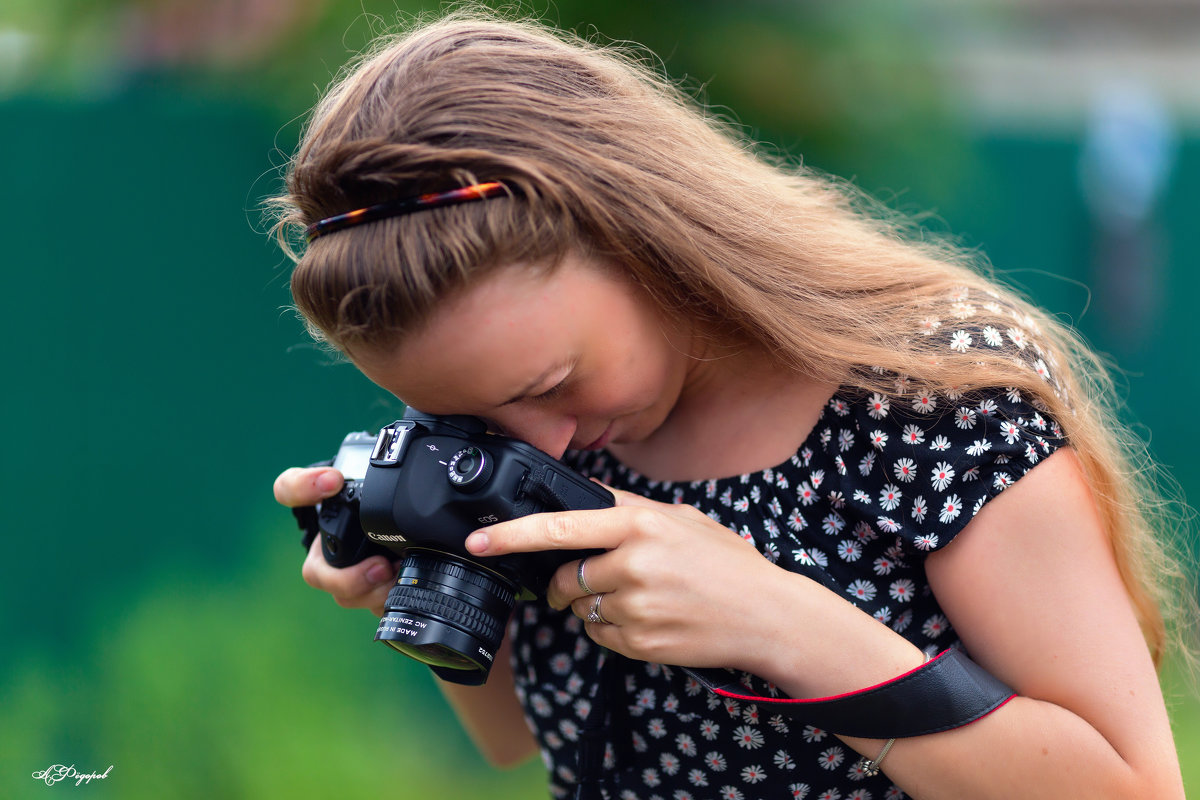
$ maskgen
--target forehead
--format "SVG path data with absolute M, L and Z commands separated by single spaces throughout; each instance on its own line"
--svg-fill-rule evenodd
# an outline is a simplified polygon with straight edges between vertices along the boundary
M 585 339 L 593 335 L 603 319 L 617 313 L 630 294 L 625 281 L 614 274 L 568 259 L 552 270 L 522 265 L 503 267 L 444 300 L 420 329 L 387 351 L 356 354 L 355 362 L 369 378 L 415 408 L 438 413 L 477 413 L 483 408 L 502 402 L 558 362 L 568 360 Z

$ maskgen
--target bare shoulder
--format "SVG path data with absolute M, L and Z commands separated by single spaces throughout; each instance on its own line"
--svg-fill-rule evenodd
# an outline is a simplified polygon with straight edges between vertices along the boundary
M 1095 626 L 1116 640 L 1132 637 L 1137 650 L 1145 650 L 1100 514 L 1073 450 L 1063 447 L 1030 471 L 1026 476 L 986 504 L 949 546 L 927 559 L 930 584 L 951 621 L 971 652 L 983 658 L 992 654 L 1002 663 L 1004 653 L 1021 651 L 1021 660 L 1051 661 L 1075 650 L 1094 634 L 1080 629 Z
M 1174 750 L 1155 670 L 1112 552 L 1109 538 L 1075 453 L 1064 447 L 1033 468 L 1026 476 L 983 507 L 976 517 L 945 550 L 931 555 L 927 563 L 930 584 L 946 614 L 974 659 L 1012 686 L 1019 694 L 1059 705 L 1086 719 L 1126 758 L 1135 752 L 1152 759 Z

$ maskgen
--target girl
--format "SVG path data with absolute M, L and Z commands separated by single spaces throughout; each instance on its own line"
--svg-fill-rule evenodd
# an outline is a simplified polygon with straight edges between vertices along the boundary
M 291 280 L 295 301 L 314 335 L 345 353 L 368 378 L 422 412 L 479 415 L 495 430 L 527 441 L 615 489 L 615 509 L 537 515 L 476 531 L 466 544 L 478 556 L 559 548 L 605 550 L 557 571 L 544 601 L 519 606 L 487 685 L 444 687 L 481 751 L 501 765 L 541 750 L 556 797 L 579 791 L 614 797 L 1183 797 L 1179 770 L 1155 668 L 1167 638 L 1155 579 L 1166 571 L 1144 503 L 1146 489 L 1106 403 L 1110 396 L 1097 360 L 1069 331 L 975 270 L 961 252 L 904 237 L 900 225 L 858 211 L 847 188 L 810 172 L 772 164 L 637 60 L 542 27 L 458 14 L 386 41 L 337 83 L 315 110 L 289 169 L 277 230 L 285 246 L 297 228 L 308 235 Z M 882 683 L 892 692 L 932 674 L 950 648 L 1016 694 L 971 724 L 915 736 L 855 735 L 776 708 L 773 700 L 855 694 Z M 381 612 L 394 567 L 380 556 L 337 571 L 313 547 L 303 569 L 305 580 L 345 605 Z M 276 481 L 276 498 L 288 506 L 312 504 L 341 486 L 336 470 L 289 470 Z M 734 670 L 742 697 L 715 694 L 673 665 Z

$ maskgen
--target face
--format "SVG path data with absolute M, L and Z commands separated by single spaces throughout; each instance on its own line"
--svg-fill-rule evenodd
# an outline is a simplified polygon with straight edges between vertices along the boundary
M 355 363 L 370 379 L 408 404 L 427 413 L 476 415 L 489 421 L 498 432 L 527 441 L 557 458 L 567 449 L 587 449 L 636 444 L 647 439 L 662 425 L 679 399 L 694 360 L 688 356 L 690 341 L 641 291 L 618 273 L 570 255 L 552 272 L 518 265 L 502 268 L 445 302 L 422 329 L 388 352 L 356 353 Z

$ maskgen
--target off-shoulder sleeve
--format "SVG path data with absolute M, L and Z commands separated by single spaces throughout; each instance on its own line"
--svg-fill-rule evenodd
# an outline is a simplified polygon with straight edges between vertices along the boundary
M 1066 442 L 1058 422 L 1023 398 L 1015 389 L 992 389 L 954 397 L 917 393 L 895 396 L 864 394 L 842 397 L 844 412 L 834 424 L 850 431 L 855 451 L 838 455 L 838 470 L 842 472 L 848 512 L 871 525 L 880 535 L 895 534 L 904 550 L 920 555 L 946 546 L 989 501 L 1009 487 Z

